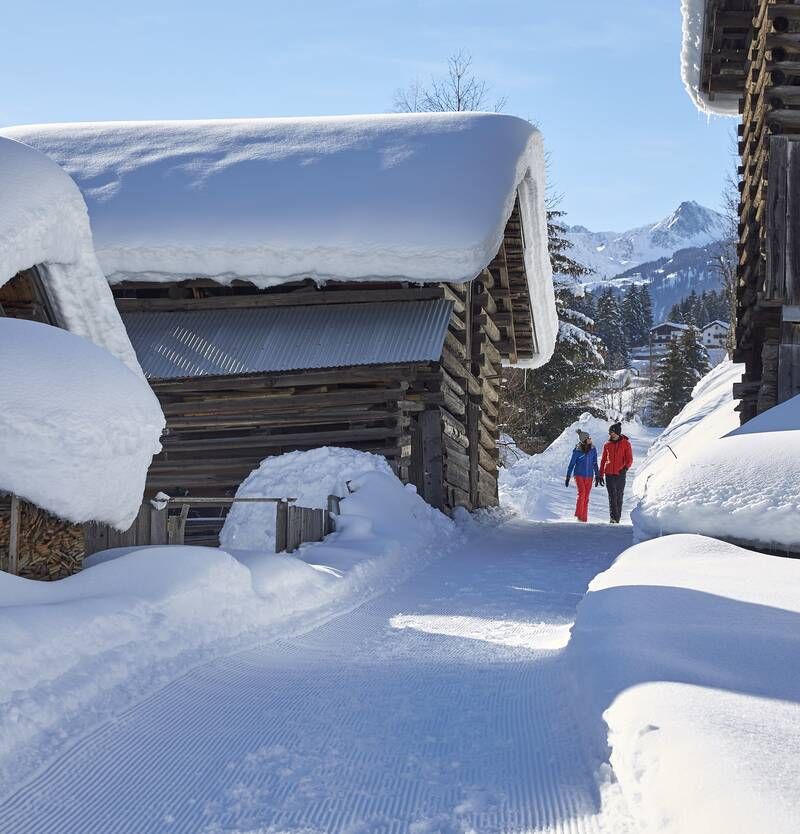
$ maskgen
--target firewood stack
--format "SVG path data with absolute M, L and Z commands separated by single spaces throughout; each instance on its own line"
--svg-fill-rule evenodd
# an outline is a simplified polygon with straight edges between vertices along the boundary
M 19 575 L 38 580 L 54 580 L 76 573 L 81 569 L 84 552 L 84 533 L 81 526 L 68 523 L 27 502 L 21 502 L 21 516 L 19 550 Z M 10 518 L 10 497 L 0 495 L 0 568 L 8 571 L 8 553 Z

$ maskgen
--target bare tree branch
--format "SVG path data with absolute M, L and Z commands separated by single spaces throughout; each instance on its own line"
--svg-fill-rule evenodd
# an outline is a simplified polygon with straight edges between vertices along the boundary
M 460 50 L 448 58 L 446 75 L 439 77 L 432 77 L 428 85 L 424 87 L 419 80 L 415 80 L 405 89 L 398 89 L 394 96 L 394 112 L 426 112 L 481 111 L 491 109 L 495 112 L 501 112 L 507 102 L 503 96 L 489 106 L 490 88 L 485 81 L 476 77 L 472 70 L 472 57 L 470 53 Z

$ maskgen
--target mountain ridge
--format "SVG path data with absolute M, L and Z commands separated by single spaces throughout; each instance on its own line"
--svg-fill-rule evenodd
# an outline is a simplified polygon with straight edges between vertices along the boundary
M 718 241 L 724 237 L 726 223 L 723 215 L 692 200 L 682 201 L 670 215 L 658 221 L 621 232 L 609 231 L 592 231 L 581 225 L 565 226 L 565 236 L 572 245 L 571 257 L 593 270 L 593 283 L 598 283 L 615 277 L 641 264 L 653 262 L 661 258 L 668 258 L 681 249 L 699 248 Z

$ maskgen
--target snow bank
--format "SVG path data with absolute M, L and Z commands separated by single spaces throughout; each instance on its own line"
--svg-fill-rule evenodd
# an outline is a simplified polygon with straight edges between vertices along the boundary
M 67 174 L 43 154 L 18 142 L 0 137 L 0 287 L 20 271 L 38 265 L 49 296 L 63 326 L 105 348 L 122 361 L 138 375 L 141 371 L 117 310 L 110 290 L 95 257 L 86 206 L 79 190 Z
M 731 388 L 732 382 L 738 378 L 741 368 L 726 362 L 711 372 L 695 389 L 693 400 L 673 421 L 656 444 L 634 486 L 640 501 L 632 515 L 637 541 L 668 533 L 700 533 L 751 545 L 793 549 L 800 549 L 800 457 L 794 452 L 800 442 L 800 396 L 749 421 L 745 427 L 739 428 Z
M 500 504 L 527 519 L 543 521 L 560 520 L 574 520 L 576 493 L 574 482 L 566 489 L 564 482 L 571 455 L 579 438 L 575 431 L 579 428 L 590 434 L 597 449 L 599 462 L 611 422 L 585 413 L 571 425 L 541 454 L 523 457 L 499 470 Z M 624 423 L 624 432 L 631 441 L 634 458 L 633 475 L 658 431 L 643 426 L 638 422 Z M 594 488 L 590 500 L 589 518 L 590 522 L 607 522 L 609 517 L 607 494 L 605 488 Z M 635 501 L 632 490 L 627 489 L 623 512 L 624 521 Z
M 14 493 L 72 522 L 103 521 L 125 530 L 135 518 L 142 499 L 146 473 L 154 454 L 160 452 L 159 438 L 166 422 L 157 400 L 147 384 L 114 356 L 86 339 L 59 328 L 24 320 L 0 318 L 0 366 L 3 370 L 3 392 L 0 410 L 0 490 Z
M 328 495 L 334 494 L 342 497 L 348 494 L 347 481 L 364 472 L 375 471 L 392 475 L 392 471 L 384 457 L 374 454 L 336 447 L 322 447 L 306 451 L 292 452 L 266 459 L 242 483 L 236 493 L 236 497 L 295 497 L 299 506 L 326 509 Z M 233 504 L 220 535 L 221 546 L 230 549 L 274 550 L 275 538 L 275 506 L 271 504 Z
M 629 808 L 643 834 L 705 834 L 709 832 L 789 834 L 796 831 L 800 812 L 800 790 L 797 779 L 797 752 L 800 747 L 800 676 L 796 672 L 800 646 L 800 562 L 758 554 L 700 536 L 679 535 L 639 545 L 624 552 L 609 570 L 595 578 L 580 605 L 566 657 L 574 673 L 578 704 L 588 722 L 598 733 L 600 758 L 608 756 Z
M 707 0 L 681 0 L 682 26 L 681 77 L 687 92 L 698 109 L 703 112 L 714 115 L 738 117 L 738 94 L 719 93 L 711 101 L 707 94 L 700 90 L 700 78 L 705 17 Z
M 479 274 L 497 254 L 517 193 L 524 226 L 529 284 L 541 354 L 529 366 L 543 364 L 551 356 L 557 326 L 546 232 L 544 155 L 541 134 L 526 120 L 497 114 L 437 113 L 307 118 L 47 125 L 6 128 L 1 132 L 47 153 L 75 178 L 88 202 L 99 260 L 109 280 L 173 280 L 177 277 L 206 276 L 225 283 L 239 277 L 263 287 L 310 276 L 322 281 L 405 279 L 418 282 L 467 281 Z
M 122 548 L 94 557 L 80 574 L 48 584 L 0 573 L 0 667 L 5 670 L 0 680 L 0 797 L 83 733 L 175 679 L 194 666 L 248 645 L 308 631 L 407 577 L 460 541 L 454 524 L 390 474 L 362 469 L 351 478 L 352 493 L 342 502 L 338 530 L 320 543 L 305 546 L 295 555 L 189 547 Z

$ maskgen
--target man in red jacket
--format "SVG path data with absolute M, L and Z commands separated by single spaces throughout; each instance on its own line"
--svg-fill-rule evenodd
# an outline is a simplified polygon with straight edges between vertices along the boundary
M 601 482 L 605 481 L 609 498 L 610 522 L 614 524 L 620 523 L 627 472 L 633 464 L 632 448 L 629 439 L 622 432 L 622 423 L 614 423 L 609 430 L 609 441 L 605 443 L 600 464 L 600 474 Z

